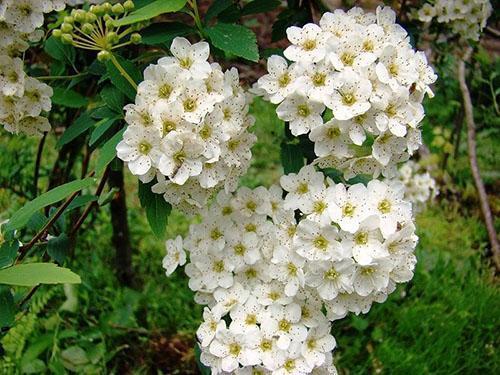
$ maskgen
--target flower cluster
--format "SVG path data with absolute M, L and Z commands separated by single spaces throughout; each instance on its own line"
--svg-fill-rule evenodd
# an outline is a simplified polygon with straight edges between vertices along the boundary
M 184 210 L 203 207 L 212 193 L 223 185 L 226 191 L 235 191 L 238 179 L 247 169 L 251 158 L 251 147 L 257 138 L 247 130 L 253 123 L 253 118 L 248 113 L 249 99 L 240 85 L 238 71 L 234 68 L 224 72 L 217 63 L 208 63 L 209 45 L 203 41 L 192 45 L 187 39 L 179 37 L 173 41 L 171 48 L 172 56 L 161 58 L 156 65 L 151 65 L 144 71 L 144 80 L 139 86 L 135 103 L 125 107 L 128 127 L 117 147 L 117 156 L 128 164 L 130 171 L 144 182 L 148 182 L 157 177 L 157 184 L 153 186 L 153 192 L 163 194 L 167 201 Z
M 434 4 L 426 3 L 417 11 L 417 17 L 421 22 L 430 23 L 434 18 L 439 23 L 444 23 L 448 24 L 454 34 L 458 34 L 464 39 L 479 40 L 480 33 L 486 25 L 487 20 L 491 14 L 493 9 L 489 0 L 463 0 L 459 1 L 453 0 L 437 0 L 432 3 Z
M 290 65 L 281 56 L 271 56 L 268 61 L 268 74 L 260 78 L 254 88 L 256 93 L 264 96 L 273 103 L 278 104 L 277 116 L 288 123 L 292 134 L 296 136 L 307 134 L 314 145 L 317 162 L 321 167 L 333 167 L 344 171 L 347 178 L 360 174 L 392 176 L 396 173 L 396 163 L 406 160 L 421 145 L 421 134 L 419 124 L 425 115 L 421 103 L 425 94 L 432 95 L 429 85 L 435 81 L 436 77 L 423 52 L 413 50 L 406 31 L 395 22 L 397 15 L 389 8 L 378 7 L 376 14 L 364 12 L 361 8 L 353 8 L 346 13 L 342 10 L 323 14 L 319 24 L 307 24 L 303 27 L 289 27 L 286 33 L 291 44 L 284 52 L 284 56 L 291 61 Z M 330 109 L 333 118 L 325 122 L 326 108 Z
M 51 97 L 53 93 L 50 87 L 34 78 L 27 76 L 23 69 L 23 61 L 20 57 L 29 47 L 28 42 L 35 42 L 43 36 L 43 31 L 36 29 L 43 25 L 44 19 L 44 14 L 64 8 L 64 1 L 56 0 L 35 1 L 29 0 L 6 0 L 0 3 L 0 123 L 4 125 L 6 130 L 16 134 L 21 132 L 31 135 L 39 135 L 51 129 L 47 118 L 41 116 L 42 111 L 49 111 L 51 107 Z
M 197 335 L 202 350 L 201 359 L 215 373 L 234 373 L 249 374 L 252 370 L 275 374 L 334 373 L 331 353 L 336 344 L 331 332 L 331 321 L 345 317 L 348 312 L 367 313 L 374 301 L 383 302 L 397 283 L 411 280 L 416 260 L 413 251 L 417 243 L 410 204 L 403 199 L 403 185 L 399 182 L 382 182 L 374 179 L 366 186 L 358 184 L 347 187 L 341 183 L 336 184 L 312 166 L 306 166 L 297 173 L 283 176 L 278 187 L 250 189 L 243 187 L 233 194 L 219 193 L 213 205 L 204 212 L 201 223 L 191 225 L 188 238 L 167 241 L 167 254 L 163 263 L 168 275 L 187 261 L 184 249 L 188 250 L 190 259 L 185 268 L 190 288 L 196 292 L 196 302 L 207 305 Z
M 439 194 L 439 190 L 435 180 L 432 177 L 427 171 L 421 172 L 421 168 L 419 164 L 412 161 L 408 161 L 402 165 L 399 169 L 397 178 L 405 185 L 405 199 L 411 202 L 418 207 L 418 205 L 422 205 L 428 201 L 433 199 Z

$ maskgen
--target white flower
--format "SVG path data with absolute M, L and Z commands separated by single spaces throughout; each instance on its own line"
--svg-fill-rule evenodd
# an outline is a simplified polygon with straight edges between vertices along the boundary
M 166 254 L 164 258 L 162 263 L 163 267 L 166 271 L 166 275 L 168 276 L 172 274 L 178 266 L 183 266 L 186 262 L 186 255 L 182 247 L 183 245 L 181 236 L 177 236 L 175 240 L 166 240 Z
M 358 229 L 355 233 L 345 233 L 345 237 L 342 242 L 342 246 L 352 252 L 352 256 L 358 264 L 365 265 L 371 264 L 374 260 L 388 256 L 386 249 L 382 245 L 382 237 L 378 229 L 379 225 L 379 220 L 377 216 L 370 216 L 362 221 Z
M 278 337 L 277 343 L 278 349 L 287 350 L 292 341 L 297 342 L 303 341 L 307 335 L 307 328 L 300 322 L 301 314 L 301 307 L 297 304 L 293 303 L 285 306 L 273 305 L 267 308 L 266 315 L 261 325 L 261 329 L 266 333 Z
M 318 223 L 305 218 L 299 223 L 293 243 L 298 254 L 311 261 L 320 260 L 325 260 L 338 259 L 342 258 L 343 254 L 340 244 L 337 240 L 337 236 L 338 230 L 333 226 L 327 225 L 323 226 Z
M 156 166 L 162 154 L 161 155 L 159 140 L 156 129 L 152 128 L 146 128 L 135 126 L 129 126 L 125 131 L 123 135 L 123 139 L 116 147 L 118 157 L 127 163 L 130 170 L 134 175 L 143 175 L 149 172 L 151 168 Z
M 316 172 L 313 166 L 305 166 L 297 174 L 291 173 L 280 178 L 280 183 L 284 190 L 288 192 L 287 196 L 286 196 L 284 205 L 285 209 L 294 209 L 299 207 L 301 199 L 305 197 L 309 197 L 313 194 L 324 189 L 324 177 L 322 173 Z
M 297 136 L 303 134 L 307 134 L 312 129 L 324 123 L 321 115 L 325 108 L 321 103 L 309 100 L 306 96 L 296 93 L 291 95 L 287 98 L 277 107 L 276 112 L 279 118 L 285 121 L 289 122 L 290 129 L 293 135 Z
M 338 224 L 342 230 L 353 233 L 357 231 L 361 222 L 367 215 L 368 206 L 366 202 L 368 192 L 365 186 L 361 184 L 355 184 L 348 189 L 342 184 L 337 184 L 335 187 L 335 199 L 328 207 L 332 220 Z
M 330 324 L 324 324 L 309 330 L 307 337 L 302 345 L 301 352 L 306 361 L 311 368 L 320 366 L 324 364 L 326 359 L 326 353 L 331 352 L 335 348 L 336 344 L 334 337 L 330 334 L 331 326 Z
M 358 266 L 354 274 L 353 283 L 355 291 L 361 296 L 366 296 L 371 293 L 379 291 L 388 286 L 390 265 L 389 261 L 384 259 L 380 259 L 373 263 L 368 265 Z
M 362 114 L 368 111 L 371 105 L 369 101 L 372 89 L 372 86 L 369 80 L 363 77 L 352 70 L 348 69 L 341 73 L 338 77 L 340 85 L 332 94 L 325 103 L 328 108 L 332 109 L 335 118 L 339 120 L 346 120 Z
M 302 268 L 304 265 L 304 260 L 300 257 L 290 248 L 282 246 L 278 246 L 273 254 L 271 270 L 273 277 L 284 284 L 284 291 L 287 296 L 295 296 L 300 288 L 304 286 L 305 279 L 304 278 L 304 272 Z
M 192 45 L 186 38 L 180 37 L 176 37 L 172 43 L 170 49 L 174 57 L 165 57 L 160 59 L 158 63 L 167 67 L 170 65 L 175 65 L 187 71 L 193 78 L 200 79 L 206 78 L 210 74 L 211 70 L 210 64 L 207 60 L 210 52 L 208 42 L 200 42 Z
M 309 133 L 309 139 L 314 142 L 314 151 L 317 156 L 324 157 L 332 155 L 338 158 L 347 157 L 351 155 L 348 147 L 350 142 L 349 138 L 347 134 L 347 129 L 342 122 L 332 119 L 324 124 L 316 127 Z
M 262 89 L 268 94 L 271 102 L 276 104 L 281 102 L 285 98 L 294 92 L 298 83 L 296 81 L 301 71 L 300 64 L 292 64 L 289 66 L 284 58 L 277 55 L 273 55 L 268 60 L 267 64 L 268 74 L 260 77 L 256 85 L 257 88 Z
M 22 96 L 24 91 L 25 78 L 25 74 L 23 70 L 23 63 L 21 59 L 17 58 L 12 59 L 8 56 L 4 55 L 0 55 L 0 92 L 7 96 Z
M 201 155 L 204 150 L 202 143 L 197 138 L 190 134 L 186 133 L 179 134 L 171 133 L 166 136 L 162 141 L 161 147 L 163 152 L 158 163 L 158 168 L 160 172 L 167 176 L 174 182 L 180 185 L 184 184 L 190 176 L 196 176 L 200 174 L 202 170 L 202 163 Z
M 307 24 L 301 28 L 294 26 L 289 27 L 286 31 L 288 39 L 293 44 L 286 48 L 284 52 L 285 57 L 291 61 L 312 62 L 318 62 L 324 58 L 326 51 L 325 47 L 326 43 L 326 36 L 320 27 L 314 24 Z
M 184 88 L 184 83 L 183 74 L 186 75 L 181 68 L 175 66 L 173 67 L 168 67 L 160 65 L 149 65 L 144 72 L 144 81 L 139 84 L 138 89 L 138 96 L 142 97 L 144 101 L 152 100 L 156 102 L 160 102 L 164 107 L 168 103 L 175 101 Z
M 255 365 L 259 363 L 259 357 L 257 352 L 255 349 L 258 343 L 258 329 L 241 332 L 237 332 L 231 329 L 221 329 L 216 334 L 215 338 L 210 345 L 210 353 L 221 359 L 221 367 L 223 371 L 232 372 L 236 370 L 240 364 L 244 366 Z
M 212 341 L 218 331 L 226 328 L 226 324 L 224 320 L 221 319 L 221 314 L 217 311 L 211 310 L 205 306 L 203 313 L 203 323 L 201 324 L 196 332 L 197 337 L 203 347 L 207 347 Z
M 338 294 L 343 292 L 350 293 L 353 291 L 352 284 L 352 278 L 354 270 L 354 263 L 349 257 L 340 261 L 334 262 L 313 262 L 308 265 L 308 270 L 306 274 L 306 285 L 316 288 L 321 298 L 328 301 L 334 299 Z
M 436 10 L 431 4 L 427 3 L 425 3 L 422 7 L 417 13 L 418 17 L 419 20 L 423 22 L 430 22 L 436 15 Z

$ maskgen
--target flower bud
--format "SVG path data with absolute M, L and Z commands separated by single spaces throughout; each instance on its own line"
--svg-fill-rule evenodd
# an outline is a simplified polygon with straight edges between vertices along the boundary
M 64 17 L 64 23 L 73 24 L 75 20 L 72 16 L 68 16 Z
M 104 13 L 108 14 L 111 13 L 112 9 L 112 5 L 108 2 L 106 2 L 102 4 L 102 7 L 104 11 Z
M 106 35 L 106 41 L 111 44 L 118 42 L 119 38 L 116 32 L 108 32 Z
M 93 25 L 89 23 L 86 23 L 82 25 L 82 31 L 86 34 L 90 34 L 94 31 L 94 27 Z
M 90 23 L 95 23 L 97 21 L 97 17 L 94 13 L 88 12 L 85 17 L 85 21 L 83 22 Z
M 69 33 L 73 30 L 73 26 L 71 24 L 64 22 L 61 26 L 61 31 L 64 33 Z
M 135 7 L 135 5 L 133 1 L 131 0 L 127 0 L 123 5 L 125 9 L 127 12 L 132 11 Z
M 134 44 L 139 44 L 142 40 L 142 38 L 140 34 L 138 33 L 132 33 L 130 37 L 130 41 Z
M 90 8 L 90 12 L 91 12 L 97 16 L 102 16 L 104 13 L 104 9 L 102 5 L 92 5 Z
M 80 23 L 84 23 L 86 19 L 86 12 L 80 9 L 75 12 L 74 17 L 75 21 Z M 90 13 L 88 14 L 94 14 L 92 13 L 88 12 Z
M 118 3 L 112 6 L 112 13 L 116 15 L 120 15 L 124 13 L 125 11 L 125 10 L 122 4 Z
M 63 44 L 67 44 L 69 45 L 73 44 L 73 39 L 72 35 L 67 33 L 63 33 L 61 36 L 61 40 Z
M 103 50 L 104 51 L 100 51 L 97 56 L 98 61 L 103 62 L 104 62 L 110 59 L 111 57 L 111 53 L 109 51 Z
M 52 34 L 54 37 L 59 39 L 60 37 L 61 39 L 62 31 L 59 29 L 54 29 L 53 31 L 52 29 Z

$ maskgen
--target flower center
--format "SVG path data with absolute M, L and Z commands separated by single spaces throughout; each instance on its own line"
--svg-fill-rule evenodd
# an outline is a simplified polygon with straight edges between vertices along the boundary
M 398 65 L 394 63 L 391 63 L 389 66 L 389 73 L 393 76 L 397 75 L 399 71 Z
M 356 244 L 359 245 L 366 245 L 368 242 L 368 233 L 366 232 L 361 232 L 357 234 L 354 239 Z
M 390 212 L 391 210 L 391 203 L 387 199 L 383 199 L 385 200 L 380 201 L 378 205 L 378 210 L 384 214 L 386 214 Z
M 316 86 L 324 86 L 325 84 L 326 78 L 326 74 L 317 72 L 313 75 L 312 80 L 313 84 Z
M 228 206 L 226 206 L 222 208 L 222 215 L 225 216 L 230 215 L 233 211 L 232 207 Z
M 160 87 L 158 94 L 161 99 L 168 99 L 170 96 L 172 92 L 172 88 L 169 84 L 165 84 Z
M 330 139 L 335 139 L 341 135 L 341 132 L 339 128 L 337 127 L 330 127 L 332 128 L 328 128 L 327 133 L 327 137 Z
M 210 138 L 212 134 L 212 130 L 211 127 L 206 124 L 199 130 L 200 137 L 204 140 L 206 140 Z
M 245 323 L 248 325 L 255 325 L 257 323 L 257 319 L 255 315 L 256 314 L 249 314 L 246 316 Z
M 212 240 L 217 240 L 223 236 L 221 232 L 216 228 L 211 231 L 210 236 Z
M 163 136 L 164 136 L 172 131 L 176 130 L 176 123 L 172 121 L 168 120 L 164 120 L 162 126 Z
M 272 349 L 273 345 L 271 340 L 267 340 L 265 339 L 261 341 L 260 346 L 261 350 L 264 351 L 268 351 Z
M 337 279 L 339 275 L 339 274 L 333 267 L 324 273 L 324 279 L 330 280 L 332 281 Z
M 320 235 L 313 240 L 313 242 L 314 246 L 318 249 L 324 251 L 327 249 L 329 242 L 326 238 L 321 235 Z
M 229 353 L 233 356 L 238 356 L 240 354 L 241 350 L 241 346 L 239 344 L 235 343 L 231 343 L 229 346 Z
M 279 321 L 278 326 L 279 330 L 283 331 L 284 332 L 289 332 L 290 328 L 291 328 L 291 324 L 288 320 L 284 319 L 283 319 Z
M 219 261 L 214 262 L 213 267 L 213 271 L 217 273 L 220 273 L 224 271 L 225 270 L 225 266 L 223 260 L 219 260 Z
M 351 93 L 345 93 L 343 94 L 342 95 L 342 103 L 345 105 L 349 106 L 353 105 L 356 101 L 355 96 Z
M 303 182 L 299 184 L 297 188 L 297 192 L 300 194 L 305 194 L 309 191 L 308 186 L 308 184 L 304 182 Z
M 282 88 L 288 86 L 288 85 L 291 81 L 291 78 L 288 72 L 285 73 L 279 77 L 278 82 L 279 86 Z
M 192 66 L 193 62 L 189 57 L 187 57 L 185 58 L 180 60 L 179 63 L 180 66 L 185 69 L 189 69 Z
M 232 151 L 235 151 L 239 145 L 240 144 L 240 140 L 230 140 L 228 143 L 228 149 Z
M 372 267 L 364 267 L 363 269 L 362 267 L 361 273 L 362 275 L 367 276 L 368 276 L 374 273 L 375 271 L 376 270 Z
M 250 268 L 245 271 L 245 276 L 250 279 L 253 279 L 257 277 L 257 272 L 254 268 Z
M 297 107 L 297 114 L 301 117 L 307 117 L 309 116 L 311 112 L 309 107 L 305 104 L 302 104 Z
M 302 45 L 303 49 L 306 51 L 310 51 L 316 48 L 317 44 L 317 42 L 315 40 L 309 39 L 310 40 L 306 40 Z
M 138 148 L 140 153 L 144 155 L 147 155 L 150 151 L 152 147 L 148 142 L 144 141 L 143 141 L 139 144 Z
M 147 112 L 145 111 L 140 113 L 141 120 L 143 121 L 144 126 L 149 126 L 152 122 L 152 120 L 150 114 Z
M 287 235 L 291 238 L 293 238 L 296 233 L 296 226 L 291 226 L 287 228 Z
M 245 254 L 246 248 L 243 244 L 238 244 L 234 247 L 234 251 L 236 255 L 243 256 Z
M 230 108 L 226 108 L 228 107 L 224 108 L 222 112 L 223 112 L 223 117 L 225 121 L 226 119 L 226 121 L 231 119 L 232 115 Z
M 284 367 L 287 372 L 290 372 L 294 370 L 296 366 L 295 364 L 295 360 L 291 359 L 285 360 Z
M 248 201 L 246 204 L 246 206 L 250 211 L 255 212 L 256 208 L 257 208 L 257 204 L 253 201 Z
M 297 274 L 297 268 L 294 264 L 290 262 L 287 266 L 288 272 L 290 276 L 296 276 Z
M 344 217 L 352 217 L 354 213 L 355 209 L 355 205 L 354 207 L 351 203 L 346 203 L 343 208 L 342 211 L 343 218 Z
M 362 47 L 364 51 L 371 52 L 374 50 L 374 44 L 372 40 L 365 40 Z
M 256 226 L 255 224 L 251 223 L 250 223 L 245 226 L 245 230 L 248 232 L 256 232 L 257 227 Z
M 279 292 L 275 291 L 271 291 L 268 295 L 268 299 L 269 298 L 273 301 L 275 301 L 279 299 L 281 295 Z
M 315 201 L 313 205 L 313 212 L 317 214 L 322 214 L 327 207 L 327 204 L 323 201 Z
M 354 119 L 353 119 L 356 124 L 361 125 L 365 122 L 367 116 L 364 114 L 360 114 L 362 115 L 355 116 Z
M 184 110 L 187 112 L 191 112 L 195 111 L 196 107 L 196 101 L 193 99 L 189 98 L 185 100 L 183 104 Z
M 316 341 L 317 340 L 311 339 L 307 341 L 307 346 L 309 350 L 313 350 L 315 349 L 317 345 Z
M 181 151 L 176 152 L 173 156 L 174 161 L 179 165 L 183 163 L 184 163 L 186 156 L 185 152 L 181 150 Z
M 340 58 L 343 64 L 347 66 L 351 66 L 353 63 L 355 58 L 354 54 L 353 54 L 349 52 L 343 52 Z
M 397 113 L 397 108 L 393 103 L 389 103 L 389 104 L 385 110 L 385 113 L 390 117 L 394 117 Z

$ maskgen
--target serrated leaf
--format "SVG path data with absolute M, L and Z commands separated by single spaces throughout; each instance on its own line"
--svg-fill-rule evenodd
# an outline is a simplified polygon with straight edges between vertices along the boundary
M 86 106 L 88 103 L 88 99 L 74 90 L 66 89 L 60 87 L 56 87 L 52 89 L 54 93 L 51 99 L 54 104 L 60 105 L 71 108 L 80 108 Z
M 252 30 L 240 25 L 221 23 L 219 23 L 214 26 L 205 29 L 207 35 L 214 46 L 228 53 L 256 62 L 259 60 L 259 56 L 256 37 Z
M 267 12 L 275 9 L 282 3 L 278 0 L 254 0 L 244 6 L 242 10 L 242 15 L 247 15 Z
M 95 178 L 84 178 L 86 179 L 76 180 L 59 186 L 41 195 L 25 204 L 22 208 L 13 214 L 8 222 L 5 226 L 5 230 L 14 230 L 22 228 L 29 220 L 32 215 L 37 211 L 47 206 L 51 205 L 64 199 L 70 195 L 93 185 L 95 182 Z
M 154 193 L 151 190 L 152 183 L 146 184 L 139 182 L 139 198 L 142 206 L 145 210 L 148 221 L 153 232 L 158 238 L 163 238 L 165 235 L 168 222 L 168 217 L 172 208 L 170 204 L 166 202 L 162 195 Z
M 114 22 L 115 26 L 121 26 L 128 25 L 148 20 L 165 13 L 169 13 L 178 11 L 184 7 L 187 1 L 187 0 L 157 0 L 147 5 L 134 11 L 129 15 L 118 20 Z
M 85 132 L 95 124 L 88 112 L 85 112 L 77 118 L 65 131 L 59 139 L 57 143 L 57 147 L 61 148 L 60 147 L 70 142 Z
M 63 233 L 57 237 L 50 238 L 47 244 L 47 252 L 49 256 L 60 264 L 64 262 L 68 253 L 70 244 L 68 236 L 64 233 Z
M 205 15 L 205 22 L 209 23 L 208 22 L 215 17 L 217 17 L 220 13 L 224 11 L 231 6 L 235 4 L 233 0 L 215 0 L 212 4 L 208 9 Z
M 169 44 L 172 42 L 175 37 L 184 36 L 188 35 L 196 31 L 188 25 L 178 22 L 166 22 L 164 23 L 156 23 L 142 30 L 141 29 L 142 43 L 149 45 L 157 45 L 162 43 Z
M 79 276 L 67 268 L 60 267 L 53 263 L 27 263 L 25 264 L 19 264 L 0 270 L 0 284 L 14 285 L 19 286 L 34 286 L 40 284 L 58 284 L 62 283 L 77 284 L 82 282 Z
M 126 96 L 131 100 L 134 100 L 136 95 L 136 90 L 124 76 L 120 72 L 111 61 L 107 60 L 106 63 L 106 68 L 110 79 L 112 84 Z M 133 63 L 121 57 L 122 56 L 115 55 L 115 57 L 123 68 L 132 79 L 138 84 L 142 79 L 141 73 Z
M 69 45 L 65 45 L 60 41 L 52 36 L 45 41 L 44 51 L 53 58 L 59 61 L 65 62 L 72 66 L 75 60 L 75 52 L 74 48 Z
M 119 131 L 109 140 L 104 144 L 100 151 L 99 157 L 96 163 L 95 171 L 96 175 L 101 174 L 109 163 L 115 158 L 116 154 L 116 148 L 117 144 L 121 141 L 124 130 L 125 132 L 125 127 Z
M 125 99 L 123 94 L 116 88 L 112 86 L 106 86 L 101 90 L 100 95 L 103 100 L 108 107 L 115 112 L 119 113 L 123 113 L 123 108 L 125 104 Z
M 300 145 L 296 144 L 291 144 L 286 142 L 282 142 L 281 147 L 280 154 L 284 172 L 285 174 L 292 173 L 297 173 L 304 165 L 304 159 L 302 151 Z

